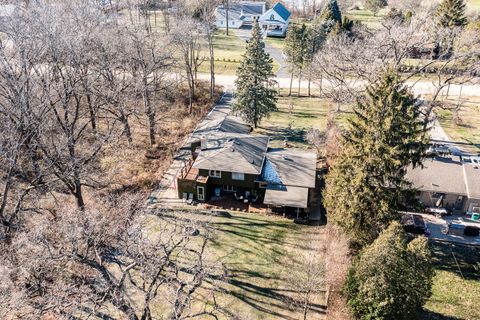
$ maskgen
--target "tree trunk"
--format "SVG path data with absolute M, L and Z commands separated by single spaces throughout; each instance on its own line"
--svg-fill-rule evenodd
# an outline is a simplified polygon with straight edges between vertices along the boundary
M 293 72 L 292 70 L 291 76 L 289 89 L 289 93 L 288 96 L 291 96 L 292 92 L 293 80 L 294 74 L 293 76 Z
M 89 111 L 91 126 L 94 133 L 96 133 L 96 121 L 95 112 L 91 99 L 91 95 L 89 94 L 86 95 L 87 101 L 87 103 Z
M 302 74 L 300 71 L 298 79 L 298 91 L 297 96 L 300 97 L 301 89 L 301 84 Z
M 210 60 L 210 97 L 212 98 L 214 97 L 215 89 L 215 67 L 214 52 L 213 41 L 213 37 L 210 29 L 209 34 L 209 40 Z
M 7 202 L 9 192 L 12 180 L 14 169 L 16 165 L 17 159 L 17 154 L 15 154 L 14 158 L 10 167 L 7 175 L 2 198 L 2 202 L 0 206 L 0 219 L 3 223 L 5 221 L 4 216 L 4 214 Z
M 308 80 L 308 97 L 311 97 L 311 73 L 309 73 Z
M 122 110 L 121 109 L 119 119 L 122 124 L 124 128 L 124 132 L 123 133 L 127 138 L 128 143 L 130 146 L 133 142 L 133 140 L 130 126 L 129 125 L 127 116 L 126 116 Z

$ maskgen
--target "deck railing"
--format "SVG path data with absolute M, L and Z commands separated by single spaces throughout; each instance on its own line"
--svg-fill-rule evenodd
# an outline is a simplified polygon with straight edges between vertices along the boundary
M 192 158 L 190 158 L 185 165 L 185 166 L 182 167 L 180 175 L 181 177 L 181 179 L 185 179 L 193 165 L 194 162 Z

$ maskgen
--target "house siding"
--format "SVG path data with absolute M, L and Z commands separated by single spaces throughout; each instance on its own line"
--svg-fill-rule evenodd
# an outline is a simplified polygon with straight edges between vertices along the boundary
M 258 176 L 259 175 L 244 174 L 245 180 L 236 180 L 232 179 L 232 173 L 223 171 L 221 173 L 221 178 L 209 177 L 209 183 L 217 185 L 228 185 L 235 186 L 239 188 L 246 188 L 246 189 L 250 188 L 255 189 L 257 184 L 255 182 Z M 209 170 L 199 169 L 199 175 L 204 176 L 209 176 Z
M 466 195 L 459 194 L 445 193 L 445 196 L 443 200 L 443 207 L 450 210 L 454 209 L 457 205 L 457 201 L 460 196 L 464 197 L 463 198 L 460 208 L 456 210 L 464 212 L 468 210 L 468 204 L 470 200 Z M 418 198 L 426 207 L 436 207 L 436 200 L 432 198 L 433 192 L 422 191 Z

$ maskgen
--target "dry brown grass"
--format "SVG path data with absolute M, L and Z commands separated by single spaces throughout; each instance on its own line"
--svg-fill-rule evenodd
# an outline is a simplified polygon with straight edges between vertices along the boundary
M 157 186 L 164 172 L 169 166 L 174 155 L 185 141 L 187 137 L 194 129 L 197 124 L 211 108 L 221 93 L 221 89 L 217 87 L 215 99 L 210 99 L 209 94 L 208 83 L 200 82 L 198 85 L 197 96 L 191 115 L 188 110 L 187 88 L 180 88 L 174 96 L 167 97 L 166 101 L 159 102 L 157 106 L 157 125 L 156 132 L 157 144 L 153 146 L 148 145 L 148 131 L 146 118 L 141 115 L 131 119 L 131 126 L 133 138 L 133 143 L 129 145 L 125 138 L 119 139 L 110 143 L 105 150 L 101 159 L 100 165 L 108 185 L 107 191 L 147 190 Z
M 346 299 L 341 295 L 341 290 L 344 285 L 350 264 L 351 264 L 351 257 L 347 238 L 343 232 L 337 227 L 331 224 L 328 224 L 325 229 L 325 236 L 326 234 L 325 245 L 326 249 L 325 256 L 326 269 L 325 280 L 330 291 L 327 303 L 327 319 L 343 320 L 347 320 L 351 319 L 346 304 Z

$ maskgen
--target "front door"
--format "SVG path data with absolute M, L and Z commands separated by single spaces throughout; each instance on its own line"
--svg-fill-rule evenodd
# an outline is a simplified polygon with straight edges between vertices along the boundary
M 204 201 L 205 199 L 205 187 L 203 186 L 197 186 L 197 197 L 198 201 Z

